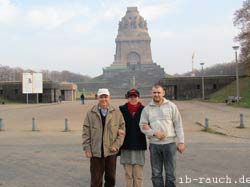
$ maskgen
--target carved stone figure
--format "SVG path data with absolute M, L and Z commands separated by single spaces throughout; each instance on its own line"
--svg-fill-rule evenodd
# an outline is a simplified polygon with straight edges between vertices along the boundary
M 126 15 L 120 20 L 119 25 L 118 34 L 116 40 L 116 53 L 114 56 L 114 61 L 112 65 L 119 66 L 124 66 L 131 62 L 127 61 L 132 58 L 128 56 L 130 55 L 128 54 L 132 54 L 133 57 L 137 56 L 136 59 L 138 60 L 132 61 L 134 62 L 136 61 L 136 64 L 151 64 L 153 63 L 151 53 L 151 49 L 150 44 L 151 40 L 148 33 L 147 28 L 147 24 L 143 17 L 141 16 L 140 16 L 139 12 L 136 7 L 128 7 L 127 10 Z

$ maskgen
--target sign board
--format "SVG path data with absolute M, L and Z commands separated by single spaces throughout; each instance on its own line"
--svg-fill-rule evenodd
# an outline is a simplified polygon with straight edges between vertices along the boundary
M 32 78 L 32 74 L 30 73 L 23 73 L 22 82 L 22 92 L 23 94 L 27 94 L 32 93 L 32 80 L 33 82 Z
M 43 93 L 43 82 L 42 73 L 33 73 L 33 93 Z
M 22 93 L 25 94 L 39 93 L 43 93 L 43 86 L 42 73 L 23 73 L 22 86 Z

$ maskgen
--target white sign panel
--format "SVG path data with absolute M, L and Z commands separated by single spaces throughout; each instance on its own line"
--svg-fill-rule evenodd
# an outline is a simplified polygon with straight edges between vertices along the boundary
M 23 94 L 42 93 L 43 93 L 43 84 L 42 73 L 23 73 L 23 77 L 22 86 Z
M 22 92 L 23 94 L 27 94 L 32 93 L 32 80 L 33 82 L 32 78 L 32 74 L 30 73 L 23 73 L 22 88 Z
M 43 93 L 43 82 L 42 73 L 33 73 L 33 93 Z

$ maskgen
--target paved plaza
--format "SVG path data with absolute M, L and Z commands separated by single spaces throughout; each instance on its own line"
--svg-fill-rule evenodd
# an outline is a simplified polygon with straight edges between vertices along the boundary
M 89 172 L 89 161 L 84 156 L 81 145 L 81 128 L 86 111 L 97 101 L 91 100 L 87 100 L 85 105 L 80 105 L 80 102 L 65 102 L 58 104 L 24 105 L 0 105 L 0 117 L 3 121 L 5 131 L 0 131 L 0 187 L 85 187 L 89 186 L 90 177 Z M 196 101 L 175 101 L 182 115 L 184 125 L 187 149 L 183 155 L 178 154 L 177 167 L 177 182 L 179 187 L 196 187 L 200 186 L 211 187 L 216 186 L 223 187 L 231 186 L 250 187 L 250 110 L 248 109 L 231 107 L 224 104 L 219 104 L 207 103 Z M 205 117 L 208 117 L 212 128 L 223 131 L 227 136 L 220 135 L 202 132 L 202 127 L 196 123 L 204 123 Z M 147 158 L 144 173 L 144 187 L 151 187 L 151 174 L 149 162 L 149 155 L 147 152 Z M 117 169 L 117 187 L 124 187 L 124 172 L 118 160 Z M 245 129 L 238 129 L 240 112 L 244 114 Z M 31 132 L 32 122 L 32 117 L 34 117 L 39 131 L 35 132 Z M 69 122 L 70 132 L 63 132 L 65 118 L 68 118 Z M 119 99 L 112 101 L 115 106 L 122 104 L 127 100 Z M 150 99 L 144 99 L 142 103 L 147 104 Z M 216 184 L 216 180 L 220 182 L 225 184 Z

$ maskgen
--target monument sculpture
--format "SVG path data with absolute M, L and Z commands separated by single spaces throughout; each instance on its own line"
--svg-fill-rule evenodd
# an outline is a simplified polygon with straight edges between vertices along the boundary
M 114 57 L 114 61 L 112 65 L 113 66 L 125 65 L 129 66 L 131 64 L 138 64 L 136 65 L 145 64 L 152 64 L 153 62 L 152 60 L 150 42 L 151 40 L 148 33 L 147 23 L 142 16 L 140 16 L 138 11 L 136 7 L 129 7 L 126 14 L 119 23 L 118 34 L 116 40 L 116 53 Z

